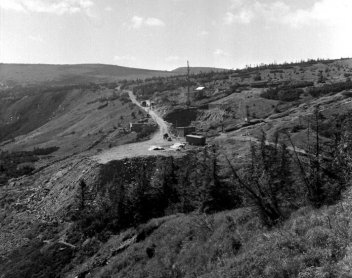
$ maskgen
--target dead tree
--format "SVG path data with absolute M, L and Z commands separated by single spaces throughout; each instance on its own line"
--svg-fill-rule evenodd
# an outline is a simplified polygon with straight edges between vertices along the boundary
M 252 157 L 250 166 L 245 169 L 243 174 L 239 174 L 238 170 L 235 169 L 227 155 L 224 155 L 232 174 L 233 179 L 246 195 L 251 203 L 256 207 L 264 224 L 268 226 L 273 226 L 281 220 L 287 217 L 283 209 L 286 203 L 289 202 L 289 195 L 292 195 L 292 186 L 293 182 L 291 178 L 290 163 L 288 152 L 285 145 L 276 144 L 272 147 L 265 144 L 265 137 L 263 136 L 259 148 L 252 145 L 251 152 Z
M 82 179 L 81 179 L 79 184 L 80 190 L 80 210 L 84 210 L 85 206 L 85 196 L 86 184 L 84 180 Z

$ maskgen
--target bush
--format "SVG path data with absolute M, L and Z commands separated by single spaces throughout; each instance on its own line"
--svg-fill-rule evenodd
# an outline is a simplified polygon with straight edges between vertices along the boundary
M 345 82 L 340 82 L 332 84 L 327 84 L 320 87 L 313 87 L 309 89 L 309 93 L 314 97 L 319 97 L 330 94 L 335 94 L 342 91 L 352 89 L 352 81 L 347 81 Z
M 287 101 L 295 101 L 300 99 L 300 96 L 305 92 L 301 89 L 290 88 L 286 89 L 274 88 L 270 88 L 265 91 L 266 92 L 261 93 L 261 97 L 274 100 Z
M 228 157 L 227 160 L 231 170 L 234 181 L 243 191 L 247 197 L 249 202 L 256 208 L 264 224 L 268 226 L 272 226 L 288 216 L 284 208 L 290 207 L 295 202 L 292 174 L 290 164 L 290 157 L 285 145 L 281 145 L 270 146 L 265 144 L 265 138 L 263 134 L 261 143 L 259 147 L 253 145 L 251 151 L 251 165 L 245 168 L 240 174 L 232 165 Z
M 0 152 L 0 174 L 2 174 L 0 181 L 0 185 L 5 184 L 8 180 L 12 178 L 16 178 L 23 175 L 28 175 L 32 173 L 34 169 L 33 163 L 39 160 L 39 159 L 35 153 L 30 151 L 23 151 L 21 152 Z
M 55 146 L 51 147 L 45 148 L 34 148 L 33 153 L 35 155 L 48 155 L 59 150 L 59 147 Z

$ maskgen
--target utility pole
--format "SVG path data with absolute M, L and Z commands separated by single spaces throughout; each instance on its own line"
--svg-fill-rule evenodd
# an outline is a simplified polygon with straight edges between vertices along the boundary
M 190 106 L 190 71 L 189 62 L 187 59 L 187 106 Z

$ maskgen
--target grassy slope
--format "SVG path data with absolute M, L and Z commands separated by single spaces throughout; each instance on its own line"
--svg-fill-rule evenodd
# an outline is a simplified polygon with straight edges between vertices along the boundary
M 190 70 L 191 74 L 197 74 L 201 72 L 205 73 L 206 72 L 214 72 L 228 70 L 226 69 L 219 68 L 207 67 L 190 67 Z M 182 74 L 186 74 L 187 72 L 187 67 L 180 67 L 173 70 L 172 71 L 173 73 Z
M 197 118 L 193 123 L 199 131 L 207 135 L 217 136 L 224 125 L 224 130 L 232 130 L 244 123 L 247 114 L 249 120 L 265 121 L 265 123 L 248 127 L 232 134 L 228 134 L 228 137 L 248 134 L 258 137 L 263 129 L 271 141 L 276 131 L 285 129 L 292 130 L 301 126 L 306 130 L 308 116 L 312 114 L 314 107 L 319 104 L 324 110 L 324 114 L 328 113 L 330 119 L 332 114 L 343 114 L 350 109 L 350 104 L 345 103 L 344 96 L 339 95 L 322 97 L 315 99 L 307 92 L 308 88 L 302 88 L 306 91 L 297 101 L 284 101 L 268 99 L 261 97 L 261 93 L 265 90 L 267 86 L 255 88 L 255 78 L 260 78 L 261 82 L 273 82 L 280 85 L 286 82 L 293 84 L 303 82 L 315 82 L 315 88 L 325 84 L 317 84 L 320 73 L 326 80 L 326 84 L 345 81 L 352 73 L 351 64 L 351 59 L 333 61 L 292 65 L 283 65 L 268 69 L 259 69 L 253 68 L 224 74 L 218 73 L 207 75 L 192 76 L 191 81 L 207 88 L 204 97 L 198 99 L 195 94 L 191 92 L 191 105 L 198 108 Z M 160 92 L 156 89 L 151 97 L 160 106 L 160 110 L 168 115 L 174 108 L 185 107 L 187 97 L 186 88 L 182 87 L 173 90 L 167 90 Z M 296 134 L 292 134 L 295 144 L 302 145 L 302 138 L 297 130 Z M 203 109 L 208 104 L 213 107 L 218 105 L 221 109 Z M 306 103 L 308 108 L 304 107 Z
M 259 220 L 251 209 L 240 209 L 209 215 L 194 214 L 190 215 L 176 215 L 159 219 L 155 219 L 135 230 L 129 230 L 119 235 L 114 236 L 104 245 L 100 246 L 99 251 L 83 264 L 78 266 L 71 273 L 77 274 L 88 270 L 92 277 L 199 277 L 207 278 L 230 277 L 246 278 L 267 277 L 350 277 L 351 273 L 350 251 L 349 247 L 351 238 L 349 224 L 351 220 L 351 205 L 349 201 L 350 193 L 341 204 L 316 210 L 306 207 L 300 209 L 292 215 L 290 219 L 281 226 L 269 230 L 261 225 Z M 147 231 L 147 237 L 131 245 L 127 249 L 120 252 L 113 252 L 135 234 L 140 234 Z M 154 251 L 152 256 L 148 255 L 148 249 Z M 108 265 L 98 263 L 102 261 L 108 261 Z
M 1 119 L 3 123 L 2 131 L 6 126 L 6 132 L 2 132 L 3 139 L 7 139 L 12 137 L 16 137 L 14 141 L 1 147 L 4 150 L 30 150 L 36 147 L 47 147 L 56 146 L 60 148 L 57 154 L 67 155 L 68 154 L 79 153 L 92 147 L 99 148 L 104 148 L 121 144 L 135 139 L 133 134 L 125 133 L 123 129 L 127 130 L 129 126 L 129 122 L 133 122 L 144 116 L 144 112 L 130 102 L 128 98 L 126 103 L 121 100 L 121 92 L 113 89 L 102 88 L 98 89 L 70 89 L 60 92 L 50 91 L 43 93 L 25 94 L 13 100 L 7 102 L 1 109 Z
M 48 212 L 38 211 L 44 202 L 34 201 L 41 196 L 31 197 L 40 194 L 35 186 L 26 185 L 26 193 L 19 191 L 11 198 L 24 201 L 29 198 L 33 206 L 21 208 L 12 201 L 8 205 L 11 209 L 20 211 L 16 214 L 9 214 L 3 209 L 0 214 L 0 220 L 4 224 L 1 228 L 1 238 L 7 243 L 17 244 L 21 246 L 7 257 L 0 258 L 0 273 L 8 277 L 22 277 L 27 269 L 29 273 L 42 272 L 36 277 L 45 277 L 49 274 L 62 275 L 59 277 L 75 277 L 81 273 L 90 273 L 89 277 L 201 277 L 205 278 L 226 277 L 266 277 L 308 277 L 312 278 L 335 277 L 350 277 L 351 273 L 350 251 L 351 233 L 351 191 L 346 192 L 344 199 L 336 205 L 322 208 L 318 210 L 307 207 L 302 207 L 291 215 L 290 219 L 271 229 L 262 226 L 254 210 L 245 208 L 211 214 L 178 214 L 152 220 L 135 228 L 131 228 L 117 234 L 111 234 L 106 244 L 92 236 L 73 249 L 59 242 L 70 240 L 64 235 L 72 226 L 67 217 L 43 221 L 45 217 L 41 219 L 34 216 L 34 212 L 41 216 Z M 78 167 L 74 167 L 58 170 L 53 166 L 45 170 L 51 177 L 40 176 L 38 180 L 34 178 L 33 182 L 53 189 L 47 196 L 53 200 L 49 210 L 64 213 L 59 206 L 71 206 L 63 200 L 72 198 L 79 193 L 72 190 L 72 181 L 78 181 L 81 175 L 94 184 L 98 182 L 94 176 L 85 174 L 88 165 L 82 164 Z M 6 234 L 7 229 L 13 233 L 21 233 L 22 242 L 17 241 L 11 242 L 11 234 Z M 0 200 L 9 199 L 18 186 L 9 189 Z M 54 197 L 60 195 L 60 202 Z M 71 160 L 72 164 L 81 162 Z

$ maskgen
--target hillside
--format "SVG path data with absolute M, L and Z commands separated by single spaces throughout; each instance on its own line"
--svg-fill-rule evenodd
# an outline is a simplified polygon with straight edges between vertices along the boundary
M 213 72 L 226 71 L 227 69 L 218 68 L 210 67 L 190 67 L 190 73 L 193 74 L 205 73 L 209 72 Z M 171 71 L 172 73 L 181 74 L 186 74 L 187 72 L 187 67 L 180 67 Z
M 240 277 L 277 277 L 300 278 L 352 277 L 351 246 L 352 117 L 352 59 L 312 60 L 298 63 L 264 65 L 246 69 L 203 72 L 192 75 L 189 83 L 180 75 L 101 83 L 100 79 L 81 85 L 26 85 L 3 88 L 0 95 L 0 276 L 8 278 L 33 277 L 173 277 Z M 206 146 L 188 145 L 175 151 L 169 148 L 172 143 L 185 141 L 175 129 L 181 126 L 195 126 L 195 134 L 206 136 Z M 136 132 L 128 128 L 131 122 L 145 123 L 148 128 Z M 153 107 L 141 107 L 142 100 L 153 100 Z M 149 150 L 151 142 L 166 149 Z M 170 133 L 171 142 L 162 138 L 163 133 Z M 191 87 L 188 105 L 187 84 Z M 154 134 L 157 123 L 161 131 Z
M 53 85 L 72 84 L 77 84 L 93 82 L 103 83 L 104 82 L 113 82 L 124 79 L 130 79 L 143 78 L 157 76 L 166 76 L 170 74 L 169 72 L 125 67 L 117 66 L 113 65 L 95 64 L 60 65 L 34 64 L 2 64 L 0 66 L 0 85 L 4 86 L 6 85 L 11 86 L 18 85 L 42 83 L 49 83 Z
M 60 87 L 40 88 L 36 87 L 22 92 L 16 91 L 16 96 L 11 90 L 1 95 L 0 139 L 5 142 L 3 149 L 30 149 L 35 147 L 52 146 L 57 146 L 69 153 L 74 147 L 87 147 L 102 136 L 110 136 L 111 144 L 113 144 L 113 137 L 128 128 L 129 122 L 140 119 L 145 114 L 130 102 L 128 96 L 115 88 L 84 86 L 74 87 L 66 86 Z M 81 148 L 76 151 L 81 152 Z

